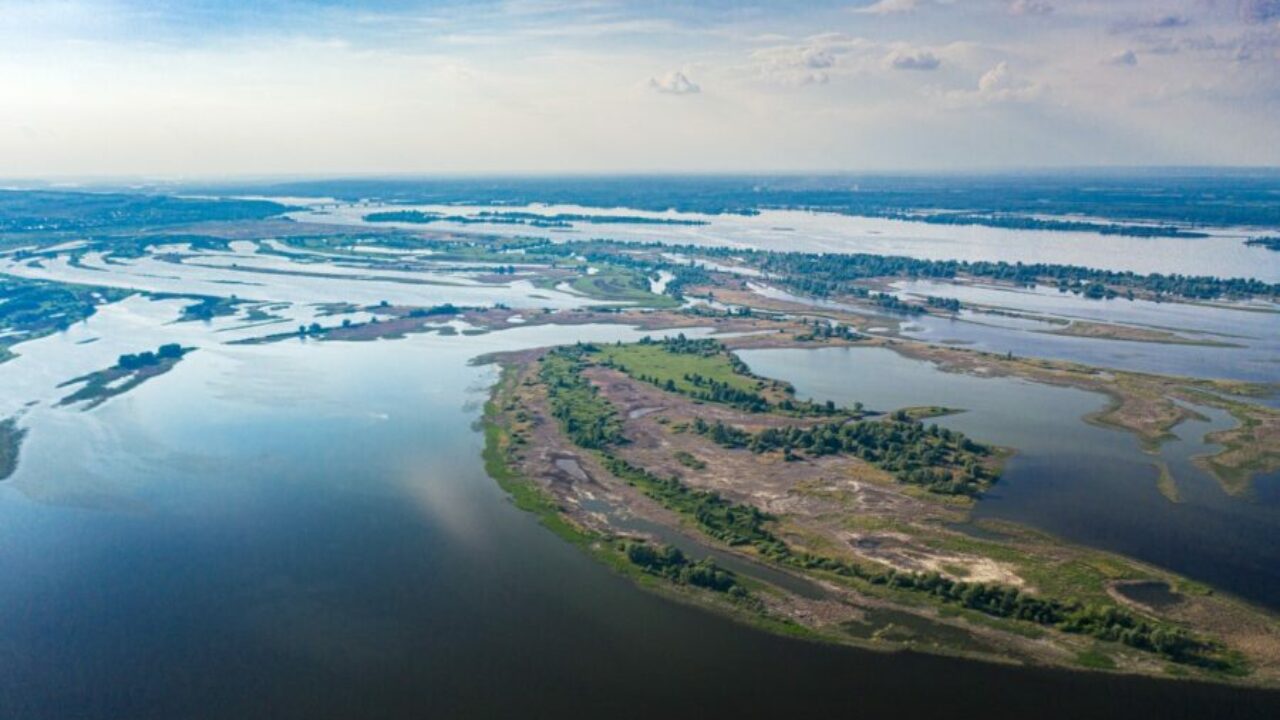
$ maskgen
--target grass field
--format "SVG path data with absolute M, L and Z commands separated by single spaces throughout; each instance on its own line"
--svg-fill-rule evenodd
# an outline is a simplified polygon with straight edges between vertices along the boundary
M 602 268 L 594 275 L 582 275 L 570 283 L 572 289 L 594 299 L 615 302 L 627 302 L 640 306 L 656 308 L 670 308 L 678 306 L 679 302 L 675 298 L 665 295 L 658 295 L 650 291 L 647 277 L 642 273 L 630 270 L 613 268 Z
M 728 354 L 724 352 L 710 356 L 669 352 L 660 343 L 603 346 L 594 359 L 601 364 L 610 364 L 632 376 L 653 378 L 656 384 L 663 385 L 670 379 L 678 392 L 689 394 L 701 390 L 685 377 L 697 375 L 746 392 L 759 392 L 770 384 L 766 381 L 740 373 L 734 367 Z

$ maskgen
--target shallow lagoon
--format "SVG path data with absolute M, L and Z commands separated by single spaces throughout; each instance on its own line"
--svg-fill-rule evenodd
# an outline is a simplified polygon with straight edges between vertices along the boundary
M 1280 609 L 1280 550 L 1273 541 L 1280 533 L 1279 472 L 1256 480 L 1258 490 L 1246 498 L 1229 497 L 1213 479 L 1193 465 L 1191 457 L 1211 450 L 1202 440 L 1206 433 L 1231 425 L 1230 416 L 1211 408 L 1195 408 L 1211 421 L 1187 421 L 1173 430 L 1179 439 L 1165 443 L 1155 455 L 1144 452 L 1136 438 L 1125 432 L 1087 424 L 1081 417 L 1106 407 L 1105 396 L 1008 378 L 987 378 L 944 372 L 928 362 L 904 358 L 885 348 L 745 350 L 738 354 L 756 373 L 788 380 L 796 386 L 798 396 L 847 404 L 860 401 L 870 408 L 884 410 L 917 405 L 937 405 L 966 409 L 963 413 L 936 419 L 937 424 L 961 431 L 979 440 L 1013 448 L 1018 452 L 1008 463 L 1003 478 L 975 507 L 973 519 L 992 518 L 1023 523 L 1072 541 L 1119 552 L 1190 576 L 1270 607 Z M 1182 500 L 1173 503 L 1158 492 L 1158 460 L 1168 465 Z
M 1052 334 L 1062 327 L 1042 320 L 979 313 L 963 308 L 957 317 L 928 314 L 910 315 L 881 311 L 880 316 L 897 318 L 899 335 L 937 344 L 961 345 L 988 352 L 1071 361 L 1119 370 L 1272 383 L 1280 376 L 1280 332 L 1273 325 L 1280 325 L 1280 314 L 1172 304 L 1166 305 L 1190 324 L 1189 317 L 1216 328 L 1210 336 L 1202 328 L 1200 339 L 1227 343 L 1231 346 L 1213 346 L 1142 342 Z M 873 316 L 877 313 L 868 306 L 816 298 L 800 297 L 775 287 L 753 283 L 749 286 L 758 295 L 823 309 Z M 897 285 L 905 291 L 963 298 L 971 290 L 963 285 L 928 283 L 901 283 Z M 1122 321 L 1130 300 L 1108 300 L 1096 319 L 1109 322 Z M 1023 295 L 1017 291 L 990 290 L 1014 308 Z M 1105 312 L 1116 309 L 1122 317 L 1110 319 Z M 1043 298 L 1042 293 L 1030 293 L 1031 298 Z

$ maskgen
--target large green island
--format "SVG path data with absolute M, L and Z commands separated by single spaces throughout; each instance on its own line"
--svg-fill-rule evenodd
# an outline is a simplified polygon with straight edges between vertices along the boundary
M 816 640 L 889 650 L 908 649 L 1007 662 L 1273 686 L 1280 683 L 1280 623 L 1267 612 L 1187 578 L 1113 553 L 1077 546 L 1021 525 L 969 518 L 974 501 L 996 484 L 1009 451 L 934 425 L 929 418 L 953 411 L 948 407 L 862 408 L 799 400 L 788 384 L 752 374 L 733 353 L 737 348 L 883 344 L 848 332 L 814 336 L 814 325 L 792 319 L 736 318 L 720 329 L 753 330 L 702 341 L 678 336 L 627 344 L 579 344 L 492 356 L 504 368 L 486 410 L 486 465 L 519 506 L 540 515 L 545 525 L 644 586 L 772 630 Z M 1179 393 L 1219 391 L 1156 376 L 1104 374 L 1114 405 L 1096 421 L 1155 436 L 1177 418 L 1161 418 Z M 1070 385 L 1078 366 L 992 357 L 962 349 L 899 346 L 894 349 L 954 365 L 984 363 L 1039 381 Z M 1205 462 L 1231 462 L 1231 449 Z

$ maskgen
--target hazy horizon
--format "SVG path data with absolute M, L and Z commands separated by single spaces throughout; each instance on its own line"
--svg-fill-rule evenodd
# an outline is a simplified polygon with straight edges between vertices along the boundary
M 430 172 L 426 171 L 368 172 L 317 171 L 301 173 L 118 174 L 92 174 L 0 176 L 0 190 L 115 189 L 193 185 L 244 186 L 330 182 L 459 182 L 489 180 L 531 181 L 543 180 L 594 179 L 642 180 L 667 178 L 744 180 L 755 179 L 831 180 L 846 179 L 965 179 L 1035 177 L 1050 179 L 1079 177 L 1133 179 L 1158 176 L 1170 180 L 1225 176 L 1267 178 L 1280 176 L 1280 165 L 1123 165 L 1063 166 L 1044 165 L 983 168 L 866 169 L 726 171 L 710 169 L 629 171 L 622 170 L 568 171 L 553 170 L 518 172 L 484 171 Z

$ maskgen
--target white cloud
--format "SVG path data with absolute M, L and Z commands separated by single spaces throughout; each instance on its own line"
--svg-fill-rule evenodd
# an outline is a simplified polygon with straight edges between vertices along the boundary
M 1023 101 L 1033 99 L 1041 92 L 1042 88 L 1038 85 L 1015 75 L 1009 68 L 1007 62 L 1002 61 L 982 75 L 978 83 L 978 93 L 985 99 L 996 101 Z
M 1116 53 L 1111 56 L 1106 60 L 1106 64 L 1118 66 L 1135 66 L 1139 63 L 1136 53 L 1130 49 L 1126 50 Z
M 1032 102 L 1041 98 L 1047 91 L 1047 86 L 1024 78 L 1012 71 L 1006 61 L 1002 61 L 982 74 L 974 90 L 956 90 L 943 94 L 944 104 L 954 107 L 965 107 Z
M 934 70 L 940 66 L 941 60 L 934 54 L 927 50 L 907 51 L 903 50 L 894 50 L 885 57 L 885 64 L 888 68 L 896 70 L 905 70 L 928 71 Z
M 1026 15 L 1047 15 L 1053 13 L 1054 7 L 1050 4 L 1041 0 L 1013 0 L 1009 6 L 1009 10 L 1010 14 L 1023 16 Z
M 939 4 L 937 0 L 879 0 L 869 5 L 858 8 L 854 11 L 858 13 L 880 15 L 889 15 L 913 12 L 926 6 Z
M 701 86 L 689 79 L 682 71 L 672 71 L 661 76 L 651 77 L 649 81 L 649 87 L 660 93 L 678 95 L 696 94 L 701 92 Z
M 864 39 L 837 33 L 826 33 L 811 36 L 798 43 L 761 48 L 750 54 L 755 66 L 755 72 L 769 82 L 784 85 L 806 85 L 827 83 L 833 73 L 847 72 L 844 58 L 855 53 L 868 53 L 881 47 Z

